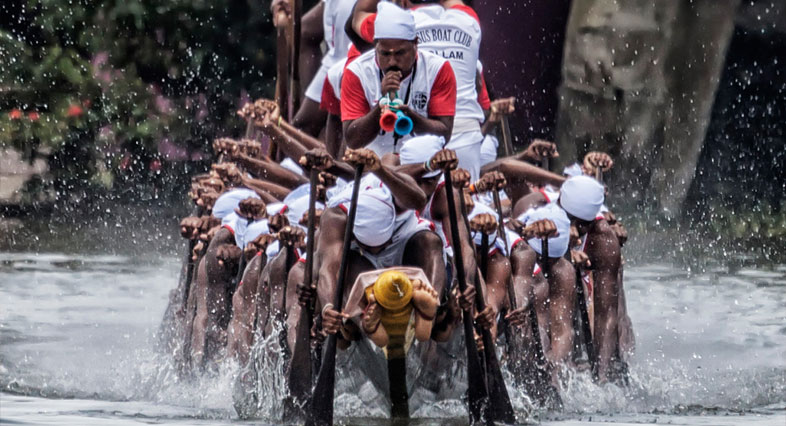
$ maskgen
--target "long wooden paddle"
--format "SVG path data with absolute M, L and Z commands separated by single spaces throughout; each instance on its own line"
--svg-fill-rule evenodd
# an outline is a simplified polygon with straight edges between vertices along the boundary
M 467 355 L 468 381 L 468 400 L 470 419 L 472 423 L 482 422 L 490 424 L 494 417 L 491 408 L 486 380 L 474 337 L 474 321 L 469 311 L 464 311 L 463 322 Z M 454 259 L 460 292 L 463 293 L 467 287 L 458 223 L 456 211 L 456 205 L 453 194 L 452 178 L 450 172 L 444 172 L 446 196 L 448 205 L 449 217 L 451 228 L 451 239 L 454 250 Z
M 300 316 L 296 330 L 296 338 L 288 374 L 288 384 L 292 403 L 299 406 L 308 400 L 312 382 L 312 362 L 310 330 L 312 326 L 314 305 L 313 301 L 307 306 L 301 306 Z M 314 253 L 316 196 L 319 174 L 319 170 L 311 167 L 310 174 L 310 185 L 308 213 L 308 225 L 306 247 L 306 261 L 304 275 L 303 286 L 310 290 L 313 284 L 313 263 Z
M 501 125 L 503 137 L 503 146 L 505 157 L 509 157 L 513 154 L 512 137 L 511 133 L 507 114 L 501 114 Z
M 335 362 L 337 338 L 336 334 L 329 334 L 326 339 L 322 360 L 316 383 L 313 390 L 306 425 L 333 425 L 333 409 L 335 386 Z M 357 208 L 361 178 L 364 166 L 360 164 L 355 167 L 354 185 L 351 198 L 344 238 L 341 259 L 333 302 L 334 307 L 337 311 L 341 312 L 344 289 L 344 283 L 351 244 Z
M 502 375 L 497 356 L 494 340 L 489 330 L 481 329 L 484 345 L 484 359 L 486 370 L 487 385 L 491 402 L 492 415 L 494 420 L 506 423 L 515 423 L 515 413 L 506 388 L 504 379 Z M 478 275 L 485 275 L 488 266 L 489 258 L 488 254 L 489 248 L 489 235 L 483 232 L 481 243 L 481 273 Z M 485 308 L 485 299 L 482 295 L 482 290 L 480 286 L 480 279 L 476 284 L 476 292 L 480 293 L 476 299 L 477 309 L 480 311 Z

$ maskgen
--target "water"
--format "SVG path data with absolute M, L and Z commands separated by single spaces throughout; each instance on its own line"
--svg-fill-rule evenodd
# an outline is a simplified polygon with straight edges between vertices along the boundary
M 0 423 L 17 424 L 99 425 L 150 424 L 256 424 L 238 419 L 232 404 L 232 371 L 225 371 L 190 382 L 179 381 L 165 358 L 155 351 L 155 337 L 171 289 L 176 284 L 179 264 L 176 258 L 16 253 L 0 253 Z M 560 413 L 520 413 L 522 421 L 569 425 L 587 422 L 688 424 L 693 425 L 785 425 L 786 416 L 786 267 L 738 270 L 734 275 L 719 271 L 690 274 L 667 264 L 646 264 L 626 269 L 626 289 L 637 341 L 637 351 L 631 363 L 631 386 L 625 390 L 612 385 L 596 386 L 582 373 L 570 378 L 564 395 L 565 411 Z M 424 424 L 467 422 L 459 403 L 450 401 L 421 410 L 430 417 L 413 423 Z M 340 395 L 337 413 L 349 424 L 387 423 L 369 418 L 346 418 L 349 414 L 382 412 L 376 407 L 364 407 L 354 395 Z M 525 401 L 512 390 L 516 407 L 526 406 Z

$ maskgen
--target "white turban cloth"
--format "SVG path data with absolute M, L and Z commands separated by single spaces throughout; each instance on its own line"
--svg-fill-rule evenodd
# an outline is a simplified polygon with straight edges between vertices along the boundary
M 387 39 L 414 40 L 416 37 L 414 17 L 410 11 L 403 9 L 392 3 L 385 1 L 378 3 L 374 29 L 374 39 Z
M 558 235 L 553 237 L 548 237 L 548 258 L 554 258 L 561 257 L 567 252 L 570 238 L 570 222 L 564 210 L 560 208 L 553 202 L 542 207 L 530 209 L 518 217 L 518 220 L 524 223 L 528 226 L 539 220 L 547 219 L 554 222 L 557 229 Z M 542 254 L 542 240 L 539 238 L 531 238 L 527 242 L 538 254 Z
M 254 240 L 260 235 L 269 233 L 268 223 L 268 219 L 262 219 L 250 222 L 245 218 L 241 217 L 234 212 L 232 212 L 224 217 L 222 220 L 222 225 L 231 229 L 233 233 L 236 245 L 241 248 L 245 248 L 246 245 Z
M 414 137 L 408 140 L 403 144 L 399 153 L 401 165 L 414 164 L 422 164 L 429 160 L 439 151 L 445 146 L 445 137 L 433 135 L 424 135 L 422 136 Z M 425 173 L 422 177 L 427 178 L 435 177 L 440 174 L 442 170 L 433 170 L 435 171 Z
M 604 187 L 594 179 L 590 177 L 581 175 L 567 179 L 560 188 L 559 205 L 569 214 L 582 220 L 589 221 L 594 220 L 597 216 L 604 202 Z
M 565 175 L 571 177 L 579 176 L 583 175 L 583 172 L 580 165 L 577 163 L 573 163 L 572 165 L 568 166 L 563 169 L 563 175 Z
M 354 235 L 360 243 L 372 247 L 378 247 L 389 241 L 393 235 L 396 213 L 392 195 L 387 187 L 374 174 L 367 174 L 360 182 L 361 188 L 359 193 L 357 211 L 353 231 Z M 328 200 L 328 207 L 344 206 L 345 212 L 349 213 L 352 190 L 354 185 L 351 181 L 343 189 Z
M 291 226 L 302 226 L 298 224 L 309 207 L 309 196 L 307 193 L 306 195 L 290 201 L 287 204 L 286 214 Z M 315 204 L 315 210 L 323 210 L 325 205 L 317 201 Z
M 222 219 L 231 213 L 233 213 L 241 201 L 250 198 L 260 199 L 259 195 L 257 195 L 255 191 L 244 188 L 236 188 L 223 193 L 219 196 L 214 205 L 212 211 L 212 216 Z

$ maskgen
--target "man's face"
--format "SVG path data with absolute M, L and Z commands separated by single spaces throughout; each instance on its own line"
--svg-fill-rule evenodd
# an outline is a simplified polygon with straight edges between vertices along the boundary
M 378 39 L 375 44 L 376 58 L 379 66 L 383 73 L 391 71 L 400 71 L 403 78 L 409 75 L 415 62 L 417 53 L 417 45 L 416 41 L 412 41 L 393 39 Z

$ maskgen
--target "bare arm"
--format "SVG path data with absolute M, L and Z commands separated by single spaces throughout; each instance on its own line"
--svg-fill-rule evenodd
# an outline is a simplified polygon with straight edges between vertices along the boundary
M 301 84 L 301 93 L 299 94 L 302 98 L 309 83 L 313 78 L 320 66 L 322 55 L 320 45 L 324 37 L 323 22 L 324 6 L 324 2 L 319 2 L 301 17 L 301 31 L 299 61 L 299 77 Z
M 491 171 L 498 171 L 504 174 L 506 179 L 509 183 L 524 182 L 529 182 L 538 185 L 550 184 L 558 187 L 564 183 L 565 178 L 557 174 L 550 172 L 526 162 L 508 158 L 503 158 L 492 162 L 482 167 L 481 174 L 482 175 Z
M 318 275 L 317 294 L 320 306 L 324 308 L 327 304 L 333 304 L 337 284 L 338 272 L 340 266 L 342 249 L 347 217 L 340 208 L 329 208 L 324 211 L 320 219 L 320 234 L 315 251 L 315 258 Z
M 423 209 L 428 201 L 425 194 L 412 177 L 406 174 L 397 172 L 386 166 L 383 165 L 373 173 L 392 191 L 396 206 L 403 210 L 408 210 L 410 209 L 419 211 Z
M 289 194 L 290 190 L 282 186 L 269 182 L 243 176 L 242 181 L 243 185 L 255 190 L 263 199 L 267 203 L 272 202 L 276 202 L 283 199 Z M 273 197 L 273 201 L 267 201 L 269 200 L 262 194 L 265 193 Z
M 236 161 L 240 163 L 249 171 L 254 175 L 290 189 L 293 189 L 303 184 L 308 183 L 308 179 L 285 168 L 276 163 L 253 158 L 241 153 L 236 157 Z
M 596 352 L 598 358 L 599 376 L 601 380 L 606 380 L 610 362 L 615 353 L 617 341 L 618 315 L 618 298 L 619 286 L 617 281 L 620 265 L 620 250 L 617 237 L 604 220 L 594 224 L 592 231 L 587 236 L 587 247 L 586 251 L 595 269 L 593 273 L 594 281 L 594 341 Z
M 356 149 L 364 147 L 370 143 L 376 138 L 380 131 L 379 123 L 381 112 L 380 106 L 377 103 L 365 116 L 352 120 L 343 121 L 343 128 L 344 138 L 346 142 L 347 148 Z

